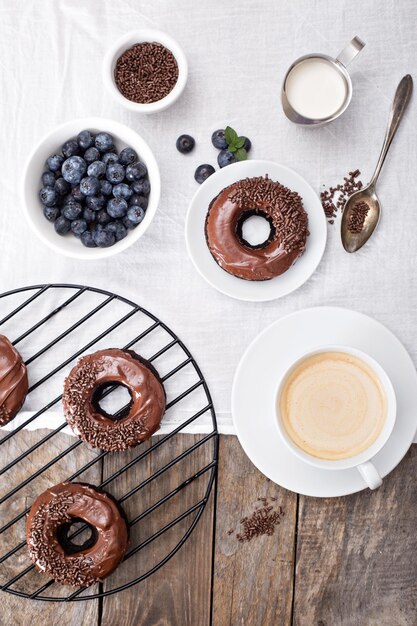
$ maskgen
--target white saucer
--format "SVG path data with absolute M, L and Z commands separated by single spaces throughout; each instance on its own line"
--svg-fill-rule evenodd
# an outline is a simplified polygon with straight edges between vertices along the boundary
M 327 237 L 327 223 L 319 198 L 312 188 L 299 174 L 284 166 L 273 162 L 258 160 L 247 160 L 223 168 L 207 179 L 198 190 L 191 201 L 186 218 L 185 234 L 188 252 L 197 270 L 207 282 L 222 293 L 241 300 L 252 301 L 268 301 L 287 295 L 307 281 L 316 269 L 323 255 Z M 207 246 L 205 235 L 205 222 L 210 202 L 226 187 L 243 178 L 266 175 L 300 194 L 305 208 L 308 214 L 310 234 L 304 254 L 286 273 L 273 279 L 265 281 L 248 281 L 240 279 L 224 271 L 214 260 Z
M 281 440 L 274 423 L 275 418 L 274 401 L 278 383 L 288 366 L 304 353 L 325 344 L 343 344 L 362 350 L 376 359 L 386 371 L 395 389 L 397 400 L 397 418 L 393 433 L 387 443 L 374 458 L 375 465 L 382 477 L 392 471 L 405 455 L 413 441 L 417 428 L 417 374 L 411 358 L 399 340 L 382 324 L 363 314 L 345 309 L 334 307 L 320 307 L 302 310 L 280 319 L 265 329 L 249 346 L 241 359 L 235 375 L 232 392 L 232 415 L 238 438 L 247 455 L 259 470 L 272 480 L 285 488 L 304 495 L 323 497 L 342 496 L 365 489 L 366 485 L 356 469 L 333 471 L 319 469 L 308 465 L 291 453 Z

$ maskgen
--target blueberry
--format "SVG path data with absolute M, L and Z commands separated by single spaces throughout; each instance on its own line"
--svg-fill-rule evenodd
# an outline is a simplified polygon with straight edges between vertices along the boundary
M 106 169 L 106 164 L 101 161 L 94 161 L 93 163 L 89 164 L 87 171 L 88 176 L 93 176 L 97 178 L 104 176 Z
M 79 133 L 77 138 L 78 142 L 78 146 L 79 145 L 81 149 L 86 150 L 91 147 L 94 146 L 94 135 L 88 130 L 84 130 Z
M 42 174 L 42 182 L 43 186 L 45 186 L 54 187 L 55 183 L 55 177 L 54 173 L 50 171 L 47 171 Z
M 60 155 L 54 154 L 56 155 L 52 155 L 47 159 L 46 164 L 48 168 L 51 172 L 55 172 L 61 169 L 62 165 L 64 161 L 64 158 Z
M 93 209 L 89 208 L 85 208 L 83 212 L 82 217 L 85 221 L 88 224 L 92 223 L 96 221 L 96 213 Z
M 39 194 L 40 199 L 43 205 L 48 206 L 54 206 L 58 199 L 58 195 L 53 187 L 45 186 L 40 189 Z
M 55 231 L 60 235 L 65 235 L 70 230 L 71 226 L 71 222 L 63 216 L 60 216 L 55 220 L 54 225 Z
M 105 207 L 106 201 L 105 197 L 101 194 L 99 194 L 95 196 L 87 196 L 86 201 L 87 208 L 92 210 L 95 211 L 99 211 Z
M 120 152 L 119 159 L 119 163 L 120 163 L 125 166 L 132 164 L 138 160 L 138 155 L 137 155 L 136 151 L 129 147 L 127 147 Z
M 176 143 L 176 147 L 179 152 L 184 153 L 182 154 L 189 153 L 193 149 L 195 145 L 195 141 L 193 137 L 189 135 L 185 134 L 182 135 L 177 138 Z
M 72 188 L 71 193 L 72 196 L 75 201 L 80 202 L 84 201 L 85 197 L 83 193 L 81 192 L 80 187 L 81 186 L 77 185 Z
M 127 236 L 127 230 L 123 223 L 119 220 L 109 223 L 106 227 L 105 225 L 105 230 L 114 234 L 116 241 L 119 241 Z
M 109 232 L 102 227 L 96 227 L 93 231 L 93 238 L 96 245 L 100 247 L 108 247 L 114 245 L 115 241 L 115 236 L 113 233 Z
M 102 156 L 102 161 L 106 166 L 111 164 L 112 163 L 117 163 L 119 159 L 118 155 L 116 153 L 112 152 L 108 152 Z
M 54 206 L 50 207 L 51 206 L 45 206 L 43 210 L 44 215 L 47 220 L 53 222 L 59 217 L 60 213 L 59 209 L 58 208 Z
M 119 198 L 128 199 L 132 196 L 133 192 L 131 188 L 125 183 L 119 183 L 113 187 L 112 192 L 114 197 Z
M 106 172 L 106 178 L 110 183 L 115 184 L 121 183 L 124 179 L 125 175 L 125 168 L 121 164 L 117 163 L 113 163 L 108 166 Z M 132 167 L 131 165 L 127 168 Z
M 196 181 L 200 184 L 202 184 L 208 177 L 212 175 L 215 171 L 214 167 L 209 164 L 205 164 L 198 166 L 195 172 L 194 177 Z
M 105 153 L 110 151 L 114 148 L 113 139 L 110 134 L 105 132 L 101 132 L 96 135 L 95 140 L 95 146 L 101 153 Z
M 71 184 L 76 185 L 80 182 L 86 172 L 87 165 L 84 159 L 79 156 L 72 156 L 65 160 L 62 166 L 62 175 L 65 180 Z
M 141 196 L 136 194 L 131 197 L 131 198 L 129 202 L 129 207 L 136 206 L 138 206 L 146 210 L 146 209 L 148 205 L 148 198 L 144 196 Z
M 116 219 L 125 216 L 128 208 L 127 201 L 122 198 L 113 198 L 107 203 L 107 207 L 106 209 L 108 214 L 112 217 Z
M 95 147 L 90 147 L 85 151 L 84 156 L 84 160 L 89 164 L 93 163 L 95 161 L 100 160 L 100 154 L 99 150 Z
M 123 225 L 129 230 L 136 228 L 137 224 L 133 223 L 126 215 L 122 220 Z
M 80 189 L 81 193 L 85 196 L 94 196 L 99 193 L 100 189 L 100 183 L 97 177 L 91 176 L 87 176 L 81 180 L 80 185 Z
M 211 139 L 212 143 L 217 149 L 222 150 L 226 149 L 228 146 L 227 142 L 225 138 L 225 130 L 223 129 L 218 129 L 212 133 L 212 135 Z
M 54 188 L 55 190 L 59 196 L 63 196 L 69 193 L 71 189 L 70 185 L 69 184 L 64 178 L 61 177 L 56 180 Z
M 96 247 L 96 244 L 94 240 L 92 232 L 85 230 L 81 235 L 80 239 L 84 246 L 92 248 Z
M 127 166 L 126 171 L 126 178 L 131 181 L 138 180 L 142 178 L 147 175 L 147 170 L 146 165 L 140 162 L 135 163 Z
M 237 159 L 236 159 L 235 155 L 227 150 L 222 150 L 219 154 L 217 158 L 218 163 L 221 169 L 222 168 L 236 162 Z
M 71 222 L 71 230 L 74 235 L 78 237 L 80 237 L 83 232 L 86 231 L 87 227 L 87 222 L 83 219 L 77 219 Z
M 127 215 L 127 217 L 130 222 L 136 226 L 137 225 L 142 221 L 145 215 L 145 209 L 139 206 L 133 206 L 128 210 Z
M 68 220 L 72 221 L 78 219 L 81 215 L 83 211 L 82 204 L 75 202 L 70 202 L 65 204 L 62 210 L 62 215 Z
M 79 155 L 81 151 L 78 142 L 76 138 L 72 138 L 68 140 L 63 144 L 61 149 L 63 154 L 65 158 L 68 158 L 72 156 Z
M 100 209 L 96 214 L 96 219 L 97 223 L 104 226 L 112 221 L 112 219 L 109 215 L 105 209 Z
M 250 139 L 246 137 L 244 137 L 245 141 L 243 147 L 246 151 L 247 152 L 251 151 L 250 150 L 252 145 Z
M 106 179 L 102 180 L 101 181 L 101 193 L 106 196 L 111 195 L 112 191 L 112 184 Z
M 149 179 L 145 178 L 140 180 L 136 180 L 131 183 L 131 187 L 132 191 L 136 194 L 143 195 L 148 195 L 150 191 L 150 184 Z

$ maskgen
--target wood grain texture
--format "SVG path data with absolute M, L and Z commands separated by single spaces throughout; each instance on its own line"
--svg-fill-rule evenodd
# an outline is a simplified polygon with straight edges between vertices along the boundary
M 2 612 L 0 622 L 9 626 L 25 626 L 29 623 L 33 626 L 96 626 L 98 622 L 98 600 L 67 605 L 57 603 L 32 601 L 2 592 L 1 599 Z M 4 503 L 0 509 L 0 519 L 3 524 L 17 515 L 34 501 L 37 495 L 50 486 L 62 481 L 93 458 L 97 454 L 83 444 L 51 467 Z M 2 477 L 1 492 L 5 494 L 74 442 L 74 437 L 60 433 L 16 465 Z M 47 430 L 28 431 L 22 430 L 0 447 L 0 466 L 2 467 L 38 441 L 47 434 Z M 25 546 L 21 550 L 0 565 L 0 581 L 4 583 L 31 564 Z M 0 554 L 3 555 L 15 545 L 25 539 L 25 517 L 0 536 Z M 45 583 L 48 579 L 36 571 L 32 571 L 12 587 L 22 591 L 33 591 Z M 101 474 L 100 464 L 96 464 L 86 472 L 80 476 L 80 480 L 97 483 Z M 75 589 L 54 584 L 46 593 L 53 595 L 69 594 Z
M 216 540 L 214 582 L 213 626 L 286 626 L 290 624 L 293 587 L 294 549 L 294 536 L 297 496 L 277 486 L 256 470 L 243 451 L 236 437 L 221 437 L 220 444 L 218 498 L 216 518 Z M 277 497 L 276 505 L 282 507 L 285 513 L 273 536 L 260 536 L 247 543 L 239 543 L 234 533 L 229 535 L 228 530 L 239 530 L 241 517 L 249 515 L 259 503 L 258 497 Z
M 413 446 L 400 465 L 384 481 L 382 487 L 372 493 L 368 490 L 348 497 L 324 500 L 313 498 L 300 497 L 294 613 L 294 626 L 415 626 L 417 621 L 417 486 L 415 477 L 417 469 L 417 446 Z
M 104 598 L 103 605 L 102 626 L 210 626 L 210 614 L 213 523 L 213 498 L 211 498 L 193 533 L 177 554 L 153 575 L 129 590 Z M 130 519 L 163 497 L 212 460 L 212 442 L 209 442 L 161 475 L 125 502 L 124 507 Z M 136 545 L 154 533 L 186 510 L 200 499 L 204 493 L 208 478 L 207 474 L 192 483 L 163 505 L 154 511 L 131 529 L 130 546 Z M 189 526 L 190 517 L 165 533 L 123 564 L 105 584 L 105 589 L 121 584 L 141 574 L 155 564 L 173 548 Z M 111 485 L 111 491 L 118 497 L 145 479 L 201 439 L 200 435 L 187 435 L 175 437 L 159 448 Z M 121 459 L 111 454 L 104 463 L 104 477 L 117 469 Z M 143 451 L 145 446 L 141 446 L 130 454 L 131 458 Z M 160 437 L 153 437 L 152 446 L 158 441 Z

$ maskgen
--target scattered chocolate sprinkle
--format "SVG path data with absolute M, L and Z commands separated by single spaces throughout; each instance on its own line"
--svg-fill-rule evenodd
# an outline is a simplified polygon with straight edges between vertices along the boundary
M 349 196 L 363 187 L 363 183 L 357 179 L 360 175 L 359 169 L 349 172 L 348 176 L 344 177 L 344 182 L 335 186 L 336 187 L 331 186 L 320 193 L 320 198 L 326 217 L 331 225 L 334 223 L 334 219 L 337 215 L 338 211 L 342 210 Z
M 279 524 L 281 519 L 285 514 L 281 506 L 276 509 L 269 503 L 277 501 L 275 497 L 259 497 L 258 501 L 262 503 L 261 506 L 256 507 L 250 516 L 243 517 L 239 523 L 244 527 L 240 532 L 236 534 L 236 539 L 240 542 L 247 542 L 257 537 L 264 535 L 273 535 L 275 531 L 275 527 Z M 230 528 L 228 535 L 232 534 L 234 530 Z
M 123 96 L 136 103 L 152 103 L 160 100 L 170 93 L 178 80 L 178 65 L 172 52 L 161 44 L 154 42 L 145 42 L 136 44 L 122 54 L 117 60 L 114 74 L 116 85 Z
M 278 182 L 272 181 L 266 174 L 265 177 L 246 178 L 236 183 L 230 196 L 231 200 L 244 208 L 251 203 L 259 210 L 263 209 L 271 218 L 273 225 L 282 245 L 288 254 L 296 249 L 301 251 L 305 250 L 306 239 L 309 234 L 308 229 L 308 218 L 303 206 L 302 200 L 298 193 L 289 189 Z
M 358 234 L 362 232 L 366 217 L 370 209 L 369 205 L 364 201 L 360 201 L 355 204 L 350 210 L 348 222 L 348 230 L 352 233 Z

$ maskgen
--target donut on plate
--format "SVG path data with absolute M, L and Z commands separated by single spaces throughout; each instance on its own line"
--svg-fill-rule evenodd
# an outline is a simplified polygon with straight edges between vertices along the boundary
M 210 204 L 205 225 L 205 234 L 208 247 L 214 259 L 223 270 L 239 278 L 252 281 L 262 281 L 271 279 L 286 272 L 304 252 L 308 234 L 308 217 L 299 194 L 272 180 L 267 175 L 240 180 L 221 191 Z M 242 237 L 242 227 L 245 220 L 252 215 L 260 215 L 269 221 L 271 229 L 267 241 L 259 245 L 252 246 Z
M 0 426 L 4 426 L 14 418 L 22 406 L 26 397 L 28 389 L 28 382 L 27 369 L 19 353 L 8 339 L 4 335 L 0 335 Z
M 133 351 L 117 349 L 107 349 L 82 357 L 71 371 L 64 384 L 63 405 L 66 418 L 74 433 L 92 446 L 109 451 L 122 451 L 133 447 L 146 440 L 159 429 L 161 420 L 165 411 L 166 399 L 164 388 L 158 374 L 152 365 Z M 130 394 L 131 399 L 129 404 L 115 419 L 98 406 L 102 391 L 115 384 L 125 386 Z
M 37 569 L 63 585 L 80 586 L 88 586 L 104 579 L 115 570 L 123 558 L 128 544 L 128 529 L 125 516 L 118 503 L 109 494 L 85 483 L 67 483 L 63 482 L 48 489 L 38 496 L 31 508 L 26 521 L 26 538 L 29 554 Z M 68 536 L 71 525 L 80 521 L 86 523 L 91 531 L 91 536 L 82 546 L 77 546 Z

